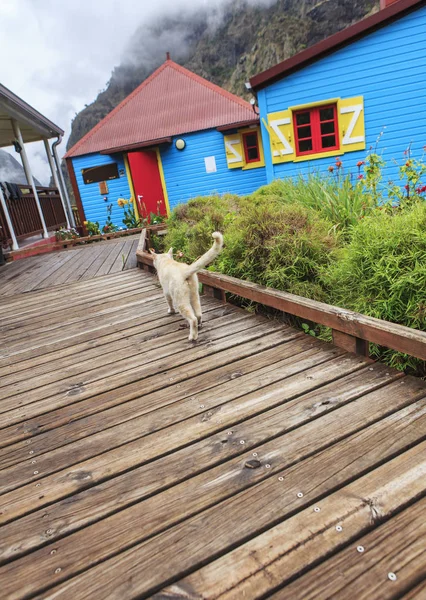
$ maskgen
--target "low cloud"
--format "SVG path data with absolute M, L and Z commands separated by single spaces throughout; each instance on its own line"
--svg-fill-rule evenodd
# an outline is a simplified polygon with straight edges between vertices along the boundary
M 143 61 L 158 62 L 159 55 L 169 50 L 176 59 L 184 55 L 187 48 L 184 25 L 174 28 L 173 33 L 157 34 L 155 49 L 149 38 L 138 49 L 135 36 L 138 29 L 153 31 L 162 20 L 185 16 L 196 18 L 199 13 L 208 14 L 208 26 L 214 28 L 220 24 L 225 7 L 235 0 L 163 0 L 159 2 L 135 2 L 131 0 L 75 0 L 68 2 L 53 0 L 0 0 L 0 51 L 3 58 L 0 65 L 0 81 L 64 130 L 66 138 L 59 148 L 60 154 L 64 153 L 72 119 L 87 104 L 92 102 L 100 91 L 105 88 L 114 67 L 125 61 Z M 35 175 L 45 184 L 51 178 L 43 148 L 38 144 L 29 144 L 27 149 Z M 252 4 L 272 5 L 276 0 L 246 0 Z

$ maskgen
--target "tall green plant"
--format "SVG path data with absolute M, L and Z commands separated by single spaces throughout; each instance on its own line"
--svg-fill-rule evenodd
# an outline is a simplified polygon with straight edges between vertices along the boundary
M 360 222 L 354 230 L 349 244 L 337 253 L 336 257 L 323 272 L 322 280 L 328 289 L 331 303 L 371 316 L 426 331 L 426 203 L 419 202 L 410 209 L 390 214 L 380 211 Z M 393 366 L 402 369 L 410 369 L 424 374 L 424 363 L 400 353 L 394 351 L 373 347 L 373 353 Z

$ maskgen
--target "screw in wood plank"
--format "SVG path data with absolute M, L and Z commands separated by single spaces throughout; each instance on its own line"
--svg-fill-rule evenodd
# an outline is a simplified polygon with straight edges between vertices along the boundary
M 232 435 L 234 433 L 232 431 L 228 431 L 227 433 L 228 435 Z
M 50 553 L 52 555 L 56 554 L 57 550 L 56 549 L 52 549 Z
M 240 442 L 239 443 L 243 445 L 244 443 L 245 445 L 245 441 L 244 440 L 240 440 Z
M 388 575 L 389 580 L 394 581 L 398 580 L 397 579 L 397 577 L 395 573 L 391 572 L 389 572 Z
M 30 452 L 29 450 L 29 455 L 31 455 L 35 452 L 32 450 Z
M 297 495 L 297 497 L 302 498 L 304 494 L 302 492 L 298 492 Z
M 375 370 L 371 367 L 368 369 L 371 371 Z
M 341 525 L 337 525 L 336 527 L 336 531 L 341 532 L 343 529 Z
M 320 508 L 319 507 L 315 507 L 314 510 L 314 512 L 318 513 L 319 511 L 320 513 Z
M 57 574 L 61 572 L 61 568 L 57 568 L 55 571 L 55 574 Z
M 284 481 L 284 477 L 281 476 L 279 477 L 278 478 L 279 481 Z
M 267 463 L 266 465 L 265 463 L 265 468 L 269 469 L 271 466 L 271 465 Z
M 40 472 L 36 470 L 35 472 L 34 470 L 34 475 L 36 475 Z
M 258 455 L 257 451 L 256 453 L 255 451 L 253 454 L 254 457 L 257 457 Z
M 365 549 L 362 545 L 358 545 L 360 546 L 357 546 L 357 550 L 359 553 L 363 553 Z
M 31 463 L 32 464 L 36 464 L 37 461 L 36 460 L 32 460 Z
M 45 533 L 48 535 L 52 535 L 53 534 L 53 530 L 51 529 L 47 529 Z
M 40 487 L 41 485 L 42 484 L 38 483 L 37 482 L 36 487 Z
M 201 403 L 200 408 L 204 408 L 204 406 L 206 405 L 202 404 Z

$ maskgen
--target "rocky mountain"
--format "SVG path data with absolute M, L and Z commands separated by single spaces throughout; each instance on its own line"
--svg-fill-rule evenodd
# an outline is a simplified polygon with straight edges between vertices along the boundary
M 207 9 L 189 9 L 185 12 L 166 16 L 157 21 L 139 28 L 130 42 L 122 63 L 114 69 L 105 90 L 100 93 L 97 98 L 74 118 L 67 149 L 72 146 L 165 60 L 166 51 L 170 51 L 172 59 L 209 80 L 241 96 L 246 94 L 244 83 L 250 77 L 266 69 L 374 12 L 379 9 L 379 0 L 231 0 L 226 3 Z
M 25 174 L 21 163 L 5 150 L 0 150 L 0 181 L 6 181 L 12 183 L 26 184 L 27 182 Z M 34 177 L 34 181 L 37 186 L 43 185 Z

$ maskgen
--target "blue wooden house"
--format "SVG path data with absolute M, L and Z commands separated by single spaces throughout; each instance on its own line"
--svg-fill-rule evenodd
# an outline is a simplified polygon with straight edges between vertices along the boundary
M 81 221 L 98 221 L 103 227 L 107 214 L 106 207 L 112 205 L 112 221 L 117 225 L 122 225 L 123 211 L 117 203 L 120 198 L 133 199 L 135 207 L 140 216 L 158 213 L 165 215 L 177 204 L 197 196 L 228 193 L 248 194 L 266 183 L 263 150 L 258 117 L 251 104 L 198 76 L 168 58 L 158 69 L 67 152 L 66 159 Z
M 426 108 L 425 93 L 426 71 L 426 2 L 422 0 L 382 0 L 380 11 L 268 70 L 253 77 L 250 82 L 259 104 L 267 181 L 316 171 L 325 172 L 340 167 L 346 173 L 357 174 L 357 164 L 361 163 L 370 152 L 377 152 L 385 159 L 384 182 L 392 181 L 397 184 L 399 179 L 397 160 L 401 164 L 408 147 L 413 158 L 421 158 L 426 144 Z

